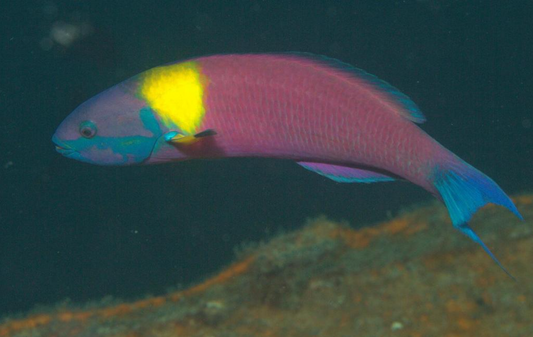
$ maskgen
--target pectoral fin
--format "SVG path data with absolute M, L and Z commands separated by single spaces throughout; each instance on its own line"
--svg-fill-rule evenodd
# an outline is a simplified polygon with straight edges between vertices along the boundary
M 217 134 L 213 129 L 208 129 L 197 133 L 194 135 L 185 135 L 175 131 L 168 132 L 165 136 L 165 140 L 168 142 L 173 144 L 186 145 L 195 143 L 202 138 L 213 136 Z

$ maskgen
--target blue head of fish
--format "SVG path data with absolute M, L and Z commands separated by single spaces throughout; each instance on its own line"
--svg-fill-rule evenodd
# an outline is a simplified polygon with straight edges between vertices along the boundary
M 136 97 L 135 92 L 136 87 L 135 83 L 126 81 L 105 91 L 82 104 L 76 109 L 60 124 L 52 138 L 58 152 L 67 157 L 89 163 L 103 165 L 125 165 L 141 163 L 149 159 L 152 152 L 163 132 L 154 112 L 144 101 Z

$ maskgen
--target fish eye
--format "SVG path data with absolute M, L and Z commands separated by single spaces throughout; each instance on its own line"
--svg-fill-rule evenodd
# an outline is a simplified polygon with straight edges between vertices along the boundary
M 81 123 L 80 124 L 79 131 L 82 136 L 83 137 L 88 139 L 92 138 L 96 135 L 97 131 L 97 129 L 94 123 L 90 121 L 85 121 Z

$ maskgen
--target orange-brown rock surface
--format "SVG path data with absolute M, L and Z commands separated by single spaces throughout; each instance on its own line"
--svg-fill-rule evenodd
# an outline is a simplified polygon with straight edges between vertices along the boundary
M 92 305 L 88 307 L 62 307 L 31 313 L 22 318 L 6 318 L 0 325 L 0 336 L 114 336 L 118 337 L 157 336 L 261 336 L 265 337 L 316 336 L 533 336 L 533 195 L 524 195 L 513 198 L 526 221 L 521 223 L 505 210 L 490 206 L 478 212 L 471 224 L 518 281 L 513 281 L 494 264 L 481 248 L 453 229 L 442 206 L 436 204 L 407 212 L 388 222 L 358 230 L 323 219 L 314 220 L 297 232 L 281 235 L 268 242 L 241 253 L 236 262 L 215 276 L 189 289 L 135 302 Z

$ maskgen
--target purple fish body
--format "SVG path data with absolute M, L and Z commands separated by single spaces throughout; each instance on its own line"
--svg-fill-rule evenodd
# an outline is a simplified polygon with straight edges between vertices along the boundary
M 198 58 L 151 69 L 111 88 L 80 106 L 61 124 L 53 138 L 58 151 L 69 157 L 91 163 L 109 165 L 145 164 L 177 161 L 198 158 L 243 157 L 267 157 L 293 160 L 308 169 L 338 182 L 361 182 L 366 183 L 404 179 L 421 186 L 446 204 L 454 226 L 481 245 L 496 262 L 501 265 L 467 224 L 476 209 L 490 202 L 502 205 L 521 217 L 511 200 L 492 180 L 450 152 L 418 127 L 425 119 L 416 104 L 394 87 L 361 70 L 331 59 L 290 54 L 276 55 L 223 55 Z
M 225 156 L 251 156 L 283 158 L 306 162 L 329 163 L 342 166 L 379 168 L 414 182 L 433 192 L 435 188 L 426 180 L 437 160 L 445 161 L 454 156 L 411 122 L 421 117 L 414 116 L 405 107 L 390 99 L 390 94 L 355 74 L 331 67 L 324 61 L 291 56 L 223 56 L 198 59 L 205 74 L 210 80 L 205 101 L 207 109 L 204 128 L 217 130 L 220 135 L 219 147 Z

